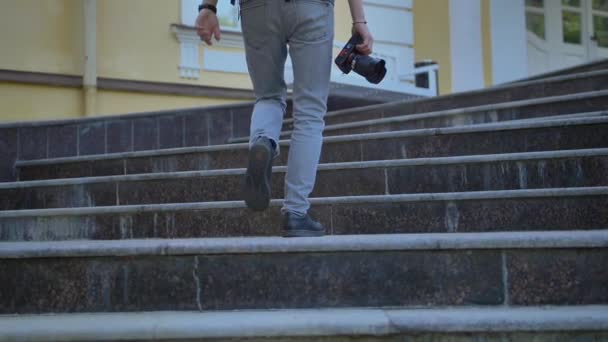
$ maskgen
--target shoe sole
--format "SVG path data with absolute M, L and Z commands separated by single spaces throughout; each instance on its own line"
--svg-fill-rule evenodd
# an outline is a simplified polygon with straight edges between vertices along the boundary
M 268 180 L 268 167 L 271 162 L 271 151 L 263 145 L 254 145 L 249 152 L 249 162 L 245 178 L 243 190 L 243 196 L 247 206 L 254 211 L 262 211 L 269 207 L 271 189 Z
M 300 230 L 286 230 L 283 235 L 283 237 L 289 238 L 296 237 L 320 237 L 325 235 L 325 232 L 323 231 Z

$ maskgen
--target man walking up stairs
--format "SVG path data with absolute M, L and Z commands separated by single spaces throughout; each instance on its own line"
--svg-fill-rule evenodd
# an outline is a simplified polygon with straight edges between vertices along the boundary
M 334 25 L 333 0 L 309 1 L 280 1 L 248 0 L 239 2 L 247 63 L 256 96 L 251 122 L 249 163 L 245 177 L 243 195 L 248 208 L 261 212 L 268 207 L 271 195 L 271 177 L 273 160 L 279 152 L 278 143 L 286 107 L 287 87 L 283 76 L 288 47 L 294 70 L 293 118 L 294 122 L 291 138 L 288 169 L 285 179 L 285 200 L 282 210 L 284 237 L 322 236 L 326 229 L 307 214 L 310 207 L 308 198 L 313 189 L 322 145 L 323 118 L 326 112 L 331 70 L 334 35 Z M 197 33 L 208 44 L 212 44 L 212 37 L 220 39 L 220 26 L 216 14 L 217 0 L 204 0 L 197 22 Z M 349 0 L 353 22 L 353 32 L 361 36 L 364 41 L 357 48 L 363 54 L 371 54 L 373 39 L 368 29 L 364 14 L 362 0 Z

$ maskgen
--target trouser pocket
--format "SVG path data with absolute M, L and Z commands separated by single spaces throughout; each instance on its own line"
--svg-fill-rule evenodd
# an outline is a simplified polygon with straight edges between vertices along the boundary
M 267 25 L 267 7 L 266 0 L 241 0 L 240 3 L 241 25 L 245 44 L 249 47 L 256 49 L 262 48 L 268 38 L 269 32 Z
M 297 28 L 295 34 L 292 38 L 300 42 L 308 43 L 312 43 L 326 40 L 333 37 L 333 5 L 330 1 L 324 0 L 297 0 L 296 4 L 297 8 Z

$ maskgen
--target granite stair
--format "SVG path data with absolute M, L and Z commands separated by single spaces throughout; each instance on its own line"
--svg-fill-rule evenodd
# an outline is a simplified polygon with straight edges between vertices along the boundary
M 0 184 L 0 340 L 71 341 L 149 340 L 394 341 L 608 341 L 608 119 L 607 70 L 594 64 L 591 69 L 519 82 L 474 92 L 345 109 L 329 113 L 311 212 L 328 229 L 325 238 L 281 238 L 280 211 L 289 144 L 290 119 L 286 119 L 280 155 L 273 170 L 273 199 L 267 212 L 251 213 L 240 199 L 239 190 L 247 155 L 247 143 L 238 143 L 242 123 L 235 120 L 246 112 L 247 105 L 213 109 L 220 113 L 230 113 L 232 128 L 201 144 L 175 144 L 159 144 L 163 134 L 157 129 L 157 144 L 147 149 L 109 149 L 113 130 L 106 125 L 104 150 L 57 156 L 49 143 L 51 126 L 6 128 L 18 137 L 14 178 Z M 34 129 L 46 132 L 46 153 L 29 153 L 29 140 L 21 139 Z M 181 114 L 181 124 L 196 114 Z
M 355 134 L 325 137 L 320 163 L 332 163 L 362 161 L 404 159 L 491 154 L 602 148 L 608 145 L 608 137 L 605 133 L 608 126 L 608 116 L 562 118 L 533 121 L 497 123 L 452 127 Z M 62 178 L 71 178 L 201 170 L 217 170 L 243 167 L 243 160 L 247 159 L 248 143 L 142 151 L 17 161 L 15 165 L 20 181 Z M 289 148 L 289 140 L 280 141 L 281 153 L 274 165 L 286 165 Z
M 390 103 L 381 105 L 371 110 L 353 109 L 333 112 L 326 117 L 325 135 L 335 135 L 370 132 L 410 129 L 445 127 L 528 119 L 535 119 L 554 116 L 588 113 L 587 115 L 606 115 L 605 111 L 608 106 L 608 91 L 601 90 L 591 92 L 502 103 L 411 114 L 402 114 L 399 104 Z M 293 127 L 293 119 L 288 119 L 283 127 L 282 136 L 289 136 Z M 233 139 L 232 142 L 239 142 L 243 139 Z

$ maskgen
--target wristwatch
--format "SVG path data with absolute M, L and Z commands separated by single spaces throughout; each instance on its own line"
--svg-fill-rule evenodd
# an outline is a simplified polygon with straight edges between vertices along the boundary
M 213 5 L 209 4 L 202 4 L 198 6 L 198 10 L 199 12 L 204 9 L 208 9 L 217 14 L 217 7 Z

